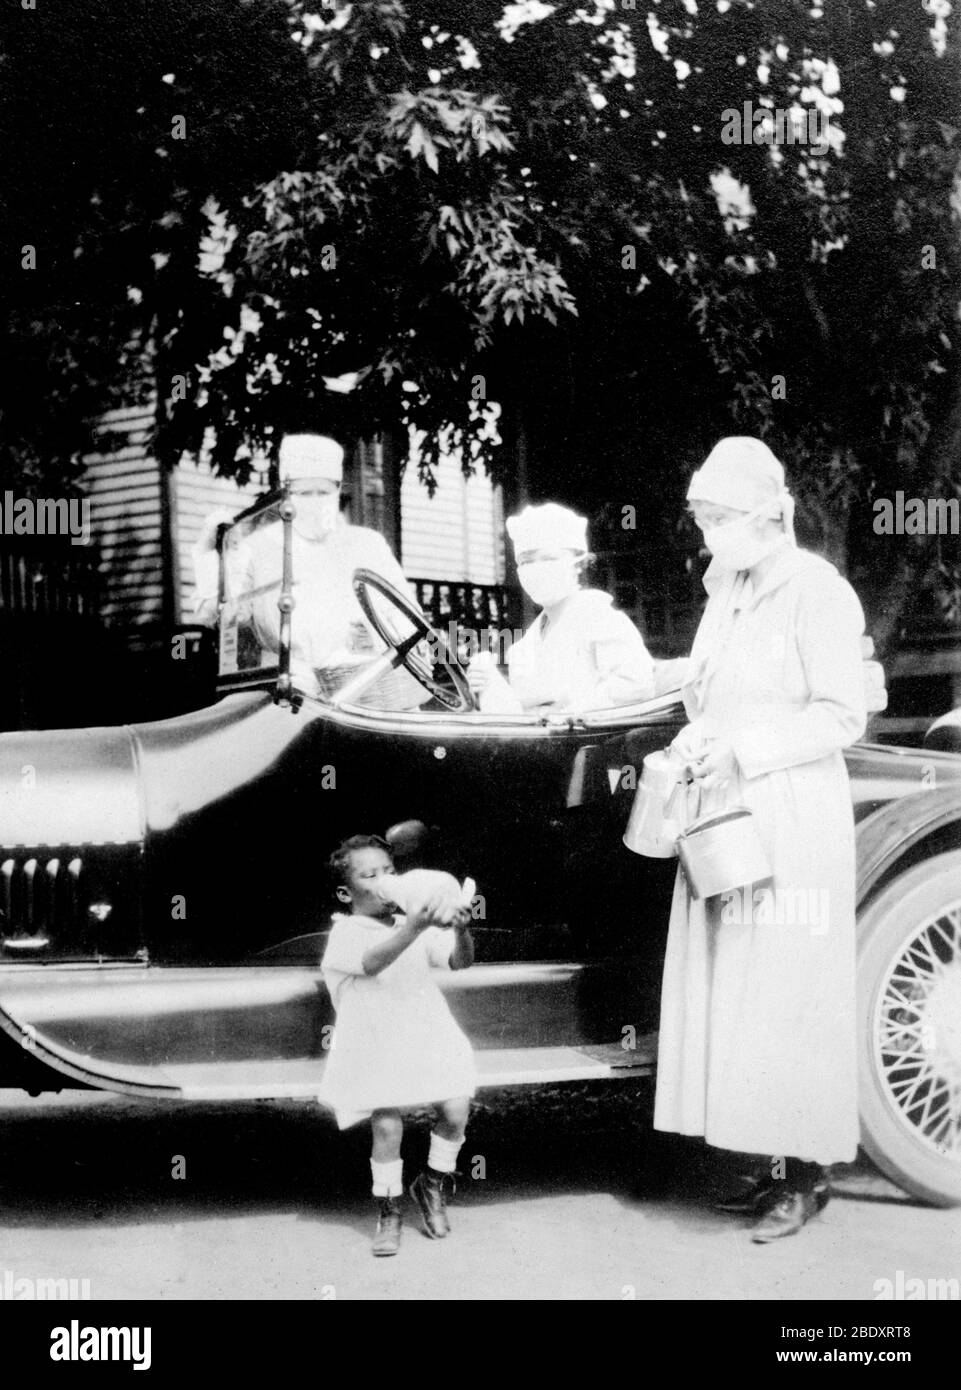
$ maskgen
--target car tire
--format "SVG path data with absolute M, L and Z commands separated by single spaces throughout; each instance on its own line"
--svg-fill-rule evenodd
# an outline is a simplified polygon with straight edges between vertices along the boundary
M 954 851 L 924 861 L 889 883 L 867 907 L 859 923 L 858 968 L 858 1042 L 859 1098 L 863 1146 L 879 1168 L 903 1189 L 924 1201 L 939 1206 L 961 1205 L 961 852 Z

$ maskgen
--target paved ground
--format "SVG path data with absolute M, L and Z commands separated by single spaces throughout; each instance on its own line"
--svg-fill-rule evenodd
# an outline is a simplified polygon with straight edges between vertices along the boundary
M 77 1093 L 38 1099 L 0 1090 L 0 1292 L 3 1278 L 88 1278 L 93 1299 L 414 1299 L 872 1299 L 878 1279 L 961 1279 L 961 1212 L 920 1208 L 863 1164 L 840 1171 L 838 1198 L 800 1236 L 765 1248 L 750 1244 L 744 1223 L 712 1212 L 705 1202 L 725 1179 L 716 1155 L 694 1142 L 666 1140 L 650 1132 L 650 1085 L 618 1083 L 483 1094 L 464 1151 L 465 1176 L 447 1242 L 428 1242 L 410 1218 L 400 1256 L 386 1261 L 371 1258 L 366 1135 L 360 1130 L 340 1135 L 316 1108 L 300 1104 L 172 1105 Z M 404 1144 L 411 1177 L 426 1147 L 427 1122 L 415 1116 Z

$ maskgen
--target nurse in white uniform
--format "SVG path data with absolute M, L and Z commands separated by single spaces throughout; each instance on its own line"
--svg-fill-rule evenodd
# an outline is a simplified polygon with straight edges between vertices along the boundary
M 279 450 L 280 481 L 293 483 L 295 509 L 292 546 L 295 606 L 292 618 L 292 673 L 297 684 L 308 693 L 323 692 L 324 672 L 346 671 L 376 657 L 385 647 L 369 624 L 354 594 L 352 579 L 356 568 L 369 568 L 398 588 L 416 605 L 418 601 L 383 536 L 371 529 L 349 524 L 340 513 L 344 450 L 334 439 L 312 434 L 285 435 Z M 240 617 L 251 624 L 260 646 L 274 653 L 279 648 L 280 617 L 277 605 L 282 560 L 279 526 L 269 526 L 252 532 L 229 559 L 231 590 L 243 599 Z M 233 519 L 227 513 L 216 513 L 208 517 L 194 551 L 196 617 L 212 626 L 218 619 L 218 560 L 215 541 L 219 524 Z M 376 684 L 377 704 L 394 708 L 417 707 L 429 696 L 404 670 L 391 673 Z
M 582 587 L 582 573 L 589 559 L 586 519 L 555 503 L 528 507 L 505 523 L 514 548 L 520 585 L 542 610 L 526 634 L 508 650 L 508 681 L 498 674 L 489 655 L 480 653 L 471 663 L 469 677 L 483 713 L 559 712 L 598 709 L 645 700 L 654 694 L 654 666 L 641 635 L 627 615 L 614 609 L 611 596 L 600 590 Z

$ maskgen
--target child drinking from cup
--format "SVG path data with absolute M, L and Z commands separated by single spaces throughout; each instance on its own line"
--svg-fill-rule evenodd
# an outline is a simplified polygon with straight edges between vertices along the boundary
M 476 1084 L 472 1050 L 432 976 L 432 969 L 462 969 L 472 965 L 474 953 L 463 889 L 450 874 L 420 869 L 398 876 L 385 841 L 375 835 L 355 835 L 341 844 L 329 860 L 338 898 L 350 911 L 336 918 L 322 962 L 322 973 L 337 1014 L 335 1035 L 318 1097 L 333 1109 L 340 1129 L 371 1118 L 373 1195 L 380 1205 L 372 1252 L 380 1257 L 397 1254 L 402 1231 L 402 1109 L 433 1104 L 437 1115 L 426 1166 L 409 1188 L 430 1239 L 444 1238 L 450 1229 L 446 1208 Z

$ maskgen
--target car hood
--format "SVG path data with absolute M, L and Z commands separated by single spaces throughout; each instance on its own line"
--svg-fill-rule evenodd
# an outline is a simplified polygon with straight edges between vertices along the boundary
M 151 724 L 69 730 L 0 733 L 0 847 L 7 849 L 143 843 L 152 830 L 163 829 L 265 772 L 309 721 L 279 710 L 266 694 L 250 693 L 230 696 L 210 708 Z
M 135 744 L 130 729 L 122 727 L 0 734 L 0 845 L 5 849 L 128 843 L 143 839 L 143 814 L 136 770 Z

